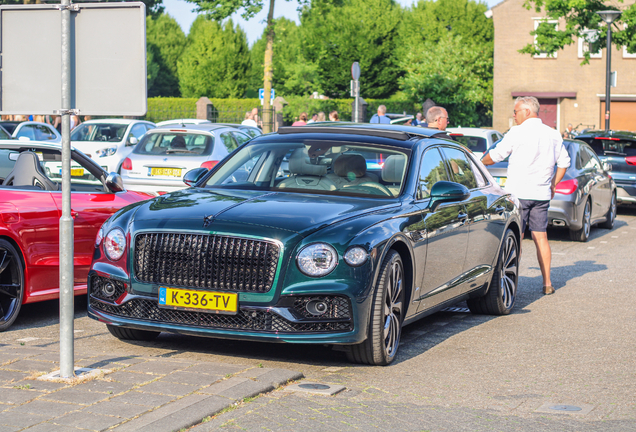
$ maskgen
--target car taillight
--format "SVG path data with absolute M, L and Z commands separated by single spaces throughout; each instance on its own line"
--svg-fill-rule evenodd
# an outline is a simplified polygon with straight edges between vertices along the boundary
M 605 140 L 620 141 L 620 138 L 606 137 L 596 137 L 593 139 L 601 140 Z
M 626 163 L 630 165 L 636 165 L 636 156 L 629 156 L 625 158 Z
M 122 164 L 121 168 L 125 170 L 131 170 L 133 169 L 132 165 L 132 161 L 128 158 L 126 158 Z
M 211 169 L 220 161 L 216 160 L 212 160 L 214 161 L 207 161 L 201 164 L 201 167 L 209 169 Z
M 578 181 L 575 179 L 572 179 L 568 180 L 562 181 L 556 185 L 555 192 L 558 193 L 568 195 L 573 193 L 577 190 L 578 186 Z

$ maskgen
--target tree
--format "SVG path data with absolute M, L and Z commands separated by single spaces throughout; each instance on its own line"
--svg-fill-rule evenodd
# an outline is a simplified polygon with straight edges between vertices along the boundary
M 302 39 L 302 51 L 306 59 L 317 65 L 321 85 L 325 94 L 334 97 L 343 97 L 349 94 L 351 76 L 350 72 L 352 63 L 358 61 L 361 69 L 360 84 L 362 93 L 365 97 L 380 98 L 391 96 L 398 89 L 398 79 L 401 73 L 396 52 L 402 9 L 392 0 L 343 0 L 339 4 L 332 2 L 315 0 L 310 8 L 304 8 L 301 17 Z
M 240 9 L 242 10 L 241 16 L 247 20 L 252 18 L 263 9 L 264 0 L 186 0 L 196 4 L 198 7 L 197 11 L 204 13 L 215 21 L 222 21 Z M 266 47 L 264 55 L 264 82 L 263 87 L 266 95 L 269 95 L 271 90 L 272 74 L 273 43 L 274 39 L 273 17 L 275 0 L 269 0 L 269 6 L 266 31 L 267 31 L 267 38 Z M 268 97 L 264 97 L 263 126 L 264 132 L 270 132 L 271 113 L 270 112 L 270 101 Z
M 146 39 L 148 56 L 152 55 L 153 64 L 157 66 L 157 70 L 152 83 L 148 81 L 148 96 L 151 97 L 157 96 L 174 97 L 180 96 L 179 85 L 177 74 L 177 61 L 184 51 L 186 44 L 186 37 L 181 28 L 175 19 L 166 14 L 160 14 L 155 18 L 147 17 L 146 22 Z
M 249 49 L 245 33 L 237 24 L 236 28 L 231 19 L 222 25 L 203 16 L 199 16 L 193 24 L 187 48 L 177 63 L 179 82 L 179 86 L 183 97 L 199 97 L 203 96 L 220 98 L 237 97 L 242 97 L 246 90 L 249 76 L 250 64 Z
M 493 61 L 492 52 L 488 50 L 487 45 L 473 45 L 466 42 L 462 36 L 448 33 L 436 43 L 430 42 L 419 50 L 410 52 L 401 65 L 406 72 L 400 83 L 403 93 L 414 100 L 422 102 L 427 98 L 433 99 L 437 104 L 446 108 L 453 125 L 470 126 L 481 126 L 489 123 L 492 112 L 492 79 Z
M 524 6 L 528 9 L 534 8 L 538 13 L 545 9 L 546 19 L 565 21 L 565 27 L 562 31 L 551 25 L 540 25 L 529 34 L 536 36 L 536 42 L 525 46 L 518 52 L 533 55 L 544 53 L 554 53 L 575 42 L 575 38 L 585 37 L 585 30 L 598 30 L 600 39 L 606 38 L 607 27 L 596 12 L 603 10 L 618 10 L 614 5 L 605 5 L 601 0 L 552 0 L 548 2 L 544 0 L 526 0 Z M 632 4 L 623 11 L 622 16 L 613 23 L 612 36 L 614 44 L 618 47 L 627 46 L 628 52 L 632 53 L 636 52 L 636 4 Z M 590 54 L 588 50 L 581 65 L 589 63 Z

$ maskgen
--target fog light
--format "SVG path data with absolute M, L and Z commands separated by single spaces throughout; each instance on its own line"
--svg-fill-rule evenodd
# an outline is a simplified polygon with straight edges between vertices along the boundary
M 107 297 L 112 297 L 116 292 L 116 286 L 111 282 L 107 282 L 102 286 L 102 290 L 103 294 Z
M 312 300 L 307 303 L 306 308 L 307 312 L 308 312 L 313 315 L 321 315 L 325 314 L 328 310 L 328 306 L 324 301 L 318 300 Z

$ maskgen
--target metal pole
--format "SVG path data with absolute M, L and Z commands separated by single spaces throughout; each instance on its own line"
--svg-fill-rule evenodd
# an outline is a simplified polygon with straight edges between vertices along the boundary
M 71 21 L 70 0 L 61 0 L 61 24 L 62 28 L 61 50 L 62 60 L 61 83 L 62 93 L 61 97 L 62 153 L 62 215 L 60 221 L 60 349 L 60 378 L 74 378 L 74 265 L 73 261 L 74 253 L 73 237 L 74 225 L 71 215 L 71 195 L 70 172 L 71 166 L 70 133 L 71 85 Z
M 610 91 L 611 63 L 611 23 L 607 23 L 607 36 L 606 41 L 607 45 L 606 49 L 607 53 L 606 60 L 606 90 L 605 107 L 606 111 L 605 116 L 605 130 L 608 131 L 610 130 Z
M 355 122 L 358 123 L 360 122 L 359 107 L 359 81 L 354 79 L 355 104 Z

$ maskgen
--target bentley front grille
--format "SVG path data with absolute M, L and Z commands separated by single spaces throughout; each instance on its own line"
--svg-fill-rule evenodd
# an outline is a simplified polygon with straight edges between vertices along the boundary
M 280 253 L 279 247 L 275 242 L 227 236 L 168 233 L 146 233 L 135 236 L 134 270 L 136 278 L 141 282 L 176 286 L 203 288 L 244 292 L 268 292 L 273 286 Z

